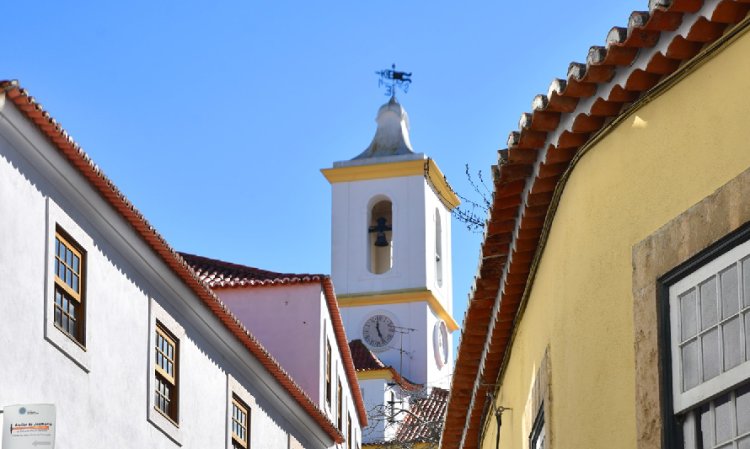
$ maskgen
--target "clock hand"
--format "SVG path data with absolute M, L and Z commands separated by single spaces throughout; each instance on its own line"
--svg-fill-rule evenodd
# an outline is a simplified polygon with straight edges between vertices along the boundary
M 381 339 L 382 340 L 383 340 L 383 336 L 380 330 L 379 323 L 381 321 L 377 320 L 376 323 L 376 330 L 378 334 Z

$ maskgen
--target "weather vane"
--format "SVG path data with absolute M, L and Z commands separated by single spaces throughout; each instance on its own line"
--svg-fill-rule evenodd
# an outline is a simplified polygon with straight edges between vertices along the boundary
M 379 87 L 384 86 L 386 87 L 386 96 L 395 96 L 395 90 L 397 87 L 407 94 L 411 79 L 412 72 L 395 71 L 395 64 L 391 64 L 393 68 L 374 72 L 380 77 L 379 82 Z

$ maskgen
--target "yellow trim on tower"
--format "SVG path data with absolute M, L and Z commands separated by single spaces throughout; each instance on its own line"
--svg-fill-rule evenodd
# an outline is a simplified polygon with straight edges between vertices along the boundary
M 358 380 L 369 380 L 378 379 L 393 380 L 394 376 L 392 370 L 388 368 L 381 368 L 383 369 L 378 369 L 363 371 L 359 371 L 356 373 Z
M 424 176 L 443 204 L 451 211 L 460 204 L 460 200 L 450 186 L 434 160 L 424 159 L 349 166 L 321 169 L 322 173 L 331 184 L 345 182 L 413 176 Z
M 460 205 L 460 200 L 448 183 L 445 177 L 433 159 L 428 159 L 428 163 L 426 167 L 426 175 L 429 182 L 435 191 L 441 201 L 450 211 Z
M 430 290 L 426 289 L 417 289 L 415 290 L 406 290 L 384 293 L 371 293 L 351 295 L 338 295 L 338 302 L 340 307 L 355 307 L 392 304 L 415 302 L 427 302 L 434 313 L 446 323 L 448 330 L 452 332 L 459 329 L 459 325 L 448 312 Z
M 399 177 L 424 175 L 424 159 L 406 161 L 358 165 L 330 168 L 320 170 L 330 183 L 346 182 Z
M 393 442 L 391 446 L 387 443 L 379 443 L 369 444 L 363 443 L 362 448 L 365 449 L 382 449 L 399 448 L 404 446 L 398 442 Z M 412 443 L 408 446 L 413 449 L 432 449 L 436 447 L 436 443 L 432 442 L 419 442 L 415 443 Z

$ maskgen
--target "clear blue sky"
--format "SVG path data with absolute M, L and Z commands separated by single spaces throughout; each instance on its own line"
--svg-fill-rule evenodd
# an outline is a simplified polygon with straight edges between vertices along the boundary
M 330 273 L 330 187 L 318 170 L 358 154 L 369 144 L 375 129 L 374 116 L 386 99 L 374 73 L 393 64 L 414 74 L 410 93 L 398 97 L 410 115 L 413 148 L 434 158 L 456 191 L 466 196 L 472 193 L 463 173 L 465 164 L 486 174 L 536 93 L 545 93 L 553 77 L 565 77 L 570 61 L 584 62 L 589 46 L 602 45 L 611 26 L 626 26 L 630 11 L 647 9 L 647 0 L 607 2 L 590 0 L 504 1 L 352 1 L 330 2 L 195 1 L 61 2 L 29 0 L 16 4 L 3 22 L 4 42 L 0 78 L 19 80 L 65 128 L 176 249 L 277 271 Z M 480 237 L 453 221 L 455 318 L 462 322 L 467 296 L 478 262 Z

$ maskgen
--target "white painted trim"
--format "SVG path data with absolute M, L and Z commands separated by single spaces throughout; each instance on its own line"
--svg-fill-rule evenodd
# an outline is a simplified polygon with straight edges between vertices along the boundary
M 678 414 L 704 401 L 725 391 L 750 378 L 750 361 L 746 361 L 684 392 L 682 390 L 683 381 L 682 374 L 682 354 L 679 347 L 681 331 L 680 296 L 734 264 L 750 255 L 750 240 L 735 247 L 704 265 L 669 287 L 671 347 L 672 357 L 672 382 L 674 411 Z M 738 265 L 738 288 L 739 296 L 743 295 L 742 273 L 741 266 Z M 738 315 L 743 328 L 743 312 Z M 717 302 L 721 305 L 721 298 L 717 294 Z M 722 326 L 718 326 L 720 339 Z M 717 322 L 722 323 L 721 314 Z M 696 302 L 700 300 L 696 294 Z

